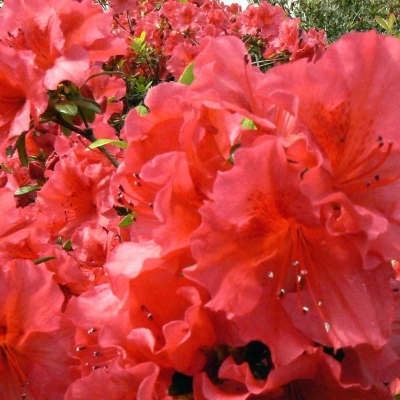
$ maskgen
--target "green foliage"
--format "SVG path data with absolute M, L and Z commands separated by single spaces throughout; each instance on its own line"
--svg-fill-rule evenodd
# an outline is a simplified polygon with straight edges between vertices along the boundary
M 99 139 L 90 144 L 86 150 L 87 151 L 93 149 L 109 144 L 125 149 L 129 146 L 128 145 L 126 142 L 122 141 L 104 138 L 103 139 Z
M 130 214 L 129 214 L 122 219 L 118 225 L 120 227 L 129 227 L 134 221 L 135 223 L 136 217 L 135 218 L 136 213 L 134 212 Z
M 30 186 L 27 186 L 21 187 L 17 190 L 14 193 L 15 196 L 20 196 L 31 192 L 34 191 L 40 190 L 40 186 L 38 185 L 34 185 Z
M 333 42 L 346 33 L 353 31 L 364 31 L 375 29 L 380 32 L 398 35 L 400 32 L 400 24 L 395 22 L 395 17 L 400 15 L 400 2 L 397 0 L 268 0 L 271 4 L 281 6 L 289 17 L 297 17 L 301 19 L 303 28 L 308 29 L 312 27 L 325 30 L 327 34 L 329 42 Z M 390 31 L 377 21 L 376 16 L 389 23 L 391 17 L 393 21 Z M 393 17 L 389 16 L 393 13 Z
M 45 256 L 40 258 L 39 258 L 33 261 L 33 264 L 36 265 L 40 264 L 47 261 L 54 259 L 56 259 L 56 257 L 54 256 Z
M 194 66 L 194 62 L 191 62 L 185 69 L 183 73 L 179 79 L 179 83 L 187 85 L 190 85 L 195 79 L 194 72 L 193 74 Z
M 80 122 L 84 122 L 85 124 L 94 122 L 95 118 L 95 114 L 101 114 L 102 112 L 98 103 L 91 99 L 85 98 L 81 93 L 80 88 L 70 81 L 64 81 L 59 84 L 57 89 L 48 91 L 49 101 L 47 109 L 41 116 L 41 122 L 55 122 L 61 125 L 63 132 L 68 137 L 74 124 L 79 125 Z

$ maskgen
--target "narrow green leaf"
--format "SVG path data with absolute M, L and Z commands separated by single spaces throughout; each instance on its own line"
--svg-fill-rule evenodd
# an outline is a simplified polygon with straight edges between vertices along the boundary
M 70 239 L 68 239 L 64 244 L 62 247 L 63 249 L 67 251 L 71 251 L 73 249 L 72 247 L 72 243 Z
M 400 400 L 400 394 L 396 394 L 394 397 L 395 400 Z
M 86 150 L 87 151 L 90 149 L 92 149 L 109 144 L 122 148 L 126 149 L 128 147 L 128 143 L 121 141 L 109 139 L 99 139 L 94 142 L 90 144 Z
M 55 108 L 58 112 L 72 116 L 76 116 L 78 112 L 78 108 L 74 101 L 65 100 L 61 100 L 63 101 L 60 101 L 55 104 Z
M 388 24 L 389 30 L 392 30 L 395 20 L 395 16 L 394 13 L 392 13 L 389 15 Z
M 387 21 L 386 21 L 380 17 L 378 16 L 376 16 L 375 19 L 378 24 L 387 31 L 390 30 L 388 25 Z
M 130 215 L 125 216 L 121 221 L 118 226 L 121 227 L 127 227 L 131 225 L 135 220 L 135 216 L 132 214 L 128 214 Z
M 28 154 L 27 154 L 25 142 L 26 132 L 25 132 L 20 135 L 19 136 L 16 143 L 16 146 L 18 153 L 19 158 L 23 166 L 27 167 L 28 165 Z
M 194 62 L 191 62 L 185 69 L 180 78 L 178 82 L 182 84 L 189 85 L 195 80 L 195 77 L 193 73 L 194 67 Z
M 25 186 L 20 188 L 14 192 L 14 195 L 18 196 L 26 194 L 32 192 L 32 191 L 36 191 L 40 189 L 40 186 L 38 185 L 34 185 L 32 186 Z
M 54 256 L 46 256 L 39 258 L 33 261 L 33 264 L 37 265 L 44 262 L 54 259 L 56 259 L 56 257 Z

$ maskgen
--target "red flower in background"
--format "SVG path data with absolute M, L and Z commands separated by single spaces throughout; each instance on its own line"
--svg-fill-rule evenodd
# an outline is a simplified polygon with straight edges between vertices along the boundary
M 72 359 L 67 355 L 67 351 L 73 340 L 72 331 L 66 326 L 61 325 L 61 310 L 64 300 L 62 292 L 52 279 L 51 273 L 43 266 L 35 266 L 31 262 L 18 260 L 5 264 L 0 271 L 0 396 L 1 400 L 28 398 L 38 400 L 44 398 L 58 400 L 63 396 L 68 386 L 77 376 L 72 368 L 74 364 Z
M 0 148 L 1 154 L 4 154 L 5 148 L 9 144 L 8 140 L 13 139 L 18 135 L 24 131 L 28 131 L 31 118 L 37 123 L 40 114 L 45 111 L 47 104 L 47 96 L 43 89 L 43 77 L 41 73 L 34 64 L 33 54 L 29 51 L 17 52 L 14 50 L 0 45 L 0 82 L 1 86 L 0 99 Z
M 17 51 L 29 50 L 33 52 L 35 65 L 41 70 L 44 76 L 44 88 L 39 91 L 39 94 L 47 89 L 56 89 L 57 84 L 64 80 L 70 80 L 78 85 L 82 84 L 87 77 L 87 72 L 91 63 L 100 60 L 106 61 L 110 56 L 118 54 L 125 54 L 126 46 L 123 40 L 110 33 L 110 28 L 112 15 L 103 12 L 100 6 L 95 6 L 91 0 L 85 0 L 81 2 L 72 2 L 68 0 L 46 0 L 39 2 L 32 0 L 17 0 L 13 1 L 6 1 L 2 9 L 0 18 L 3 32 L 1 36 L 3 44 L 7 44 Z

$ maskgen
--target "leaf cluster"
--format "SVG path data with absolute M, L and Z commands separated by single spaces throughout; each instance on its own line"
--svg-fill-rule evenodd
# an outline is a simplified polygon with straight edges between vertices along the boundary
M 51 90 L 48 92 L 49 98 L 48 106 L 44 114 L 41 115 L 41 122 L 56 122 L 61 125 L 64 134 L 68 136 L 70 135 L 73 125 L 78 125 L 83 122 L 86 125 L 95 121 L 95 114 L 101 114 L 101 109 L 98 103 L 92 99 L 83 97 L 79 87 L 70 81 L 64 81 L 59 84 L 57 90 Z
M 344 34 L 353 31 L 365 31 L 375 29 L 383 34 L 388 31 L 377 22 L 376 17 L 386 20 L 389 18 L 389 14 L 400 15 L 400 2 L 396 0 L 293 0 L 270 0 L 269 3 L 282 7 L 288 16 L 301 18 L 303 28 L 308 29 L 312 27 L 319 29 L 324 29 L 330 42 L 334 41 Z M 399 32 L 399 26 L 394 26 L 395 31 Z

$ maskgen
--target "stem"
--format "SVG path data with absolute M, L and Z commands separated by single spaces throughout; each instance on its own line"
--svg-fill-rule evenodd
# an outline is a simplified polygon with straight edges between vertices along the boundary
M 125 30 L 127 29 L 118 21 L 118 17 L 117 19 L 114 13 L 113 17 L 114 21 L 122 28 Z
M 91 79 L 98 76 L 107 75 L 124 75 L 124 72 L 120 71 L 104 71 L 92 75 L 87 78 L 81 86 L 81 88 Z
M 134 32 L 131 16 L 130 11 L 126 11 L 127 13 L 127 19 L 131 35 L 132 34 L 134 34 Z
M 59 119 L 58 118 L 55 122 L 64 127 L 79 134 L 87 139 L 92 143 L 93 143 L 97 140 L 93 132 L 92 128 L 81 129 L 70 123 L 66 121 Z M 117 160 L 110 153 L 104 146 L 99 146 L 98 148 L 109 160 L 112 164 L 113 165 L 117 168 L 119 167 L 119 164 Z

